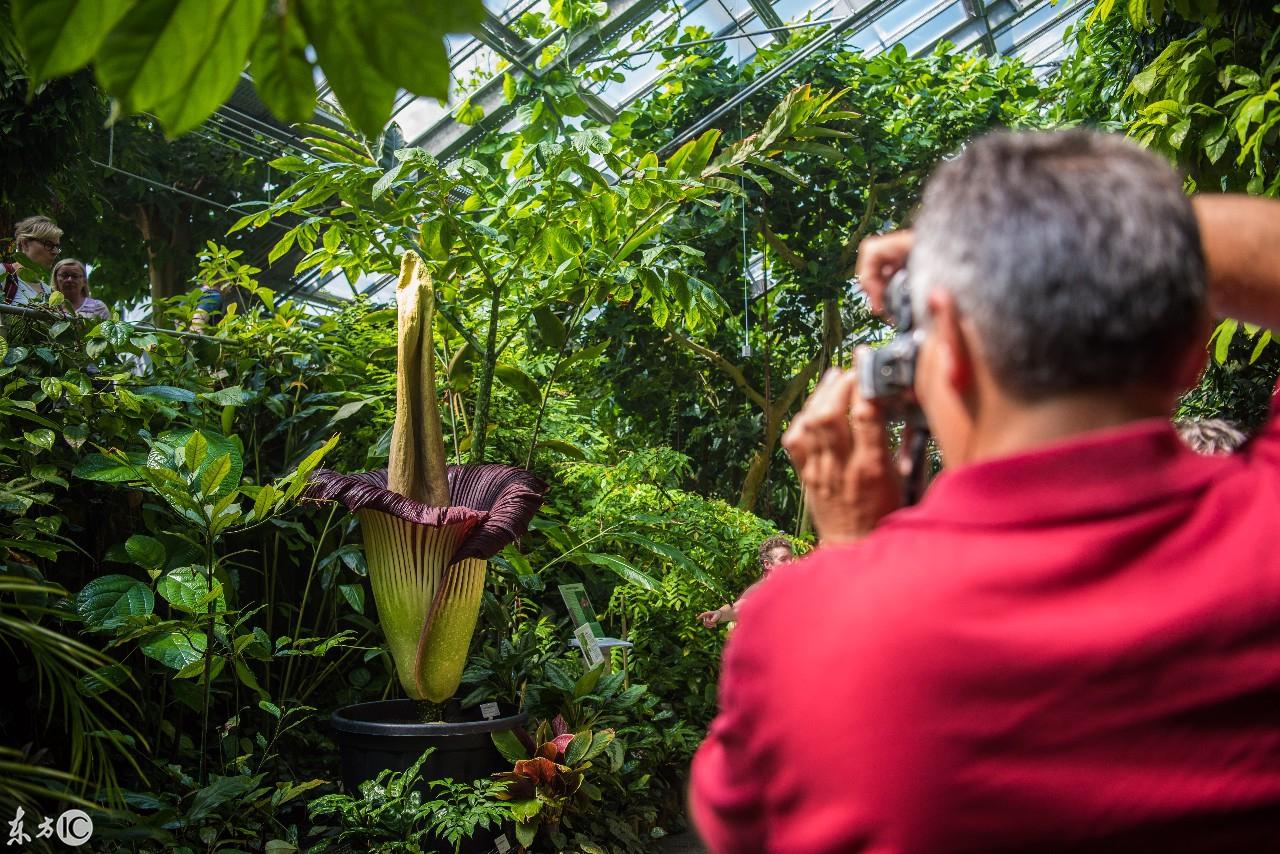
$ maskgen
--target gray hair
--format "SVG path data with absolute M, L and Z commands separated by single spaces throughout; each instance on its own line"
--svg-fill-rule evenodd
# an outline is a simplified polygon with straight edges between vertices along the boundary
M 1183 442 L 1195 452 L 1205 455 L 1226 455 L 1236 452 L 1249 438 L 1238 426 L 1224 419 L 1189 419 L 1174 421 L 1174 428 Z
M 1070 392 L 1168 380 L 1195 333 L 1206 304 L 1205 265 L 1196 218 L 1178 177 L 1166 162 L 1121 137 L 1078 129 L 1049 132 L 995 133 L 974 141 L 957 157 L 940 165 L 925 190 L 909 264 L 917 316 L 927 322 L 925 303 L 930 288 L 949 290 L 980 336 L 981 354 L 1001 387 L 1024 401 Z

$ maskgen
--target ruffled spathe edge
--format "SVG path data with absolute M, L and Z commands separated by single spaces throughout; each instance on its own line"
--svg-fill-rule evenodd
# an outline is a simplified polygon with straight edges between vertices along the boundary
M 352 512 L 364 509 L 376 510 L 414 523 L 436 527 L 465 524 L 470 530 L 449 563 L 468 558 L 488 559 L 525 533 L 542 500 L 548 484 L 524 469 L 500 464 L 447 466 L 451 506 L 441 507 L 424 504 L 388 490 L 386 469 L 349 475 L 325 469 L 315 471 L 303 494 L 307 499 L 338 501 Z

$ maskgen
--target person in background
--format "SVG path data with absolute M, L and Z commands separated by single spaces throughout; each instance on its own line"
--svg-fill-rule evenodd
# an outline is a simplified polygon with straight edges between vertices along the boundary
M 750 587 L 732 604 L 725 604 L 714 610 L 701 613 L 699 618 L 704 627 L 711 628 L 722 623 L 732 622 L 738 620 L 738 609 L 747 596 L 769 577 L 771 573 L 776 567 L 789 563 L 795 559 L 794 548 L 790 539 L 783 535 L 775 535 L 766 539 L 759 548 L 758 554 L 762 573 L 760 579 Z
M 201 334 L 208 325 L 214 325 L 220 320 L 225 308 L 227 285 L 223 283 L 218 285 L 203 285 L 200 289 L 200 293 L 189 331 Z
M 54 222 L 45 216 L 38 215 L 21 220 L 15 227 L 16 250 L 33 263 L 47 270 L 51 268 L 61 251 L 61 240 L 63 232 Z M 20 275 L 21 262 L 4 262 L 4 303 L 20 305 L 43 301 L 49 293 L 41 275 L 38 280 L 30 280 Z
M 953 852 L 1280 852 L 1280 562 L 1275 535 L 1280 509 L 1280 394 L 1267 424 L 1234 455 L 1198 456 L 1178 439 L 1168 415 L 1202 371 L 1215 315 L 1280 328 L 1280 202 L 1255 197 L 1187 194 L 1166 160 L 1121 137 L 1078 130 L 986 135 L 940 165 L 925 187 L 915 229 L 865 239 L 858 250 L 859 282 L 879 311 L 888 279 L 906 267 L 919 330 L 913 389 L 946 465 L 917 505 L 901 507 L 882 403 L 860 398 L 857 371 L 830 371 L 782 438 L 806 492 L 820 546 L 749 598 L 723 656 L 717 716 L 692 763 L 691 806 L 696 825 L 714 854 L 949 854 Z
M 1231 422 L 1223 419 L 1188 419 L 1175 421 L 1173 425 L 1179 436 L 1187 446 L 1198 453 L 1206 455 L 1224 455 L 1234 453 L 1247 441 L 1247 435 Z
M 86 264 L 76 259 L 66 258 L 60 260 L 54 265 L 52 279 L 54 288 L 64 296 L 71 311 L 80 317 L 102 320 L 109 320 L 110 312 L 106 304 L 90 296 Z

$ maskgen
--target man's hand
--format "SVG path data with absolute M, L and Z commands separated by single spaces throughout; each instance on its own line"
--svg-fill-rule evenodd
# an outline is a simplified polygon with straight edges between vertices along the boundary
M 830 544 L 856 541 L 867 535 L 883 517 L 900 506 L 902 493 L 900 474 L 890 455 L 884 415 L 873 401 L 862 400 L 857 390 L 857 372 L 832 369 L 827 372 L 781 440 L 807 493 L 807 500 L 820 541 Z M 870 351 L 861 347 L 857 358 L 870 358 Z
M 860 243 L 855 274 L 862 289 L 869 297 L 873 310 L 881 313 L 884 309 L 884 294 L 893 275 L 905 266 L 914 241 L 914 233 L 909 230 L 900 230 L 886 234 L 867 237 Z

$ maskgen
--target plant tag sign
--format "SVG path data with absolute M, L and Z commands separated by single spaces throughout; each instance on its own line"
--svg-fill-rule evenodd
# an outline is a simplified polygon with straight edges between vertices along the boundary
M 584 624 L 574 631 L 574 635 L 579 641 L 584 656 L 589 666 L 593 668 L 604 662 L 604 655 L 599 645 L 597 638 L 589 624 Z
M 508 854 L 511 850 L 511 845 L 505 834 L 502 834 L 495 838 L 494 843 L 498 854 Z
M 579 583 L 559 585 L 558 588 L 564 601 L 575 628 L 585 624 L 590 626 L 595 637 L 603 637 L 604 633 L 587 595 L 584 584 Z
M 480 705 L 480 711 L 484 719 L 489 720 L 499 716 L 499 705 L 495 702 L 488 702 Z

